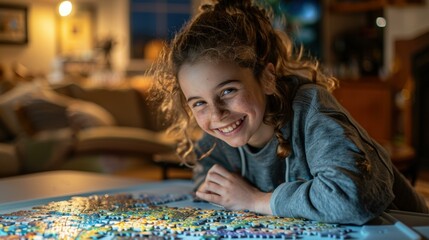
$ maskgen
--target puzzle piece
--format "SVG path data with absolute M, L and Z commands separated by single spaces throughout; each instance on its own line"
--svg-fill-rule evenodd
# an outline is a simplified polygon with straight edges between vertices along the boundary
M 35 207 L 30 210 L 14 212 L 0 215 L 0 238 L 13 239 L 36 239 L 40 238 L 57 239 L 93 239 L 134 238 L 157 239 L 188 239 L 255 238 L 294 239 L 309 236 L 330 239 L 345 239 L 352 230 L 335 224 L 325 224 L 303 219 L 289 218 L 262 215 L 247 211 L 236 211 L 205 209 L 186 207 L 177 208 L 165 206 L 165 204 L 192 199 L 192 194 L 170 194 L 158 195 L 141 193 L 136 195 L 130 194 L 96 195 L 85 197 L 74 197 L 66 201 L 58 201 Z

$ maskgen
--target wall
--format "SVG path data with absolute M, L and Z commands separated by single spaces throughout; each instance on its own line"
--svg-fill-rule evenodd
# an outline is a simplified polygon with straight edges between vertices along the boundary
M 58 1 L 50 0 L 0 0 L 0 3 L 13 4 L 23 4 L 28 6 L 29 40 L 28 44 L 24 45 L 8 45 L 0 44 L 0 63 L 5 69 L 7 77 L 11 75 L 10 68 L 14 63 L 20 63 L 27 67 L 30 71 L 37 73 L 49 74 L 52 69 L 53 61 L 59 50 L 59 46 L 57 30 L 58 21 L 57 8 Z M 128 32 L 128 0 L 104 0 L 100 1 L 82 0 L 79 2 L 93 4 L 96 11 L 95 29 L 96 29 L 95 39 L 100 39 L 107 36 L 113 36 L 117 42 L 112 55 L 112 60 L 113 68 L 118 71 L 124 71 L 128 64 L 129 59 Z
M 57 44 L 55 37 L 56 35 L 55 14 L 53 10 L 53 5 L 49 3 L 36 3 L 30 0 L 13 0 L 15 1 L 0 0 L 0 3 L 20 4 L 24 4 L 28 6 L 28 30 L 29 42 L 25 45 L 10 45 L 0 44 L 0 63 L 5 69 L 5 74 L 11 76 L 10 67 L 15 63 L 20 63 L 28 67 L 32 71 L 36 73 L 45 73 L 50 71 L 52 59 L 55 57 Z
M 15 61 L 23 64 L 33 71 L 37 72 L 50 73 L 53 59 L 56 55 L 58 46 L 56 29 L 57 13 L 56 9 L 57 5 L 57 1 L 43 0 L 0 0 L 0 3 L 21 3 L 29 6 L 29 43 L 26 45 L 0 45 L 0 63 L 7 68 L 11 66 Z M 128 2 L 127 0 L 109 0 L 95 1 L 86 0 L 95 5 L 96 13 L 96 38 L 101 38 L 107 36 L 113 36 L 117 42 L 113 52 L 112 61 L 114 69 L 121 71 L 125 71 L 130 63 L 129 56 L 129 51 Z M 429 21 L 425 21 L 429 14 L 429 0 L 426 0 L 427 4 L 425 6 L 387 7 L 385 12 L 388 24 L 385 37 L 385 69 L 391 70 L 394 53 L 393 46 L 395 39 L 405 39 L 414 37 L 424 32 L 429 30 Z M 197 4 L 199 0 L 194 0 Z
M 97 23 L 96 28 L 98 38 L 108 37 L 112 37 L 115 39 L 116 43 L 114 50 L 112 54 L 112 61 L 114 69 L 121 71 L 125 71 L 129 63 L 129 21 L 128 17 L 129 7 L 128 0 L 104 0 L 100 1 L 97 1 Z
M 384 55 L 385 61 L 385 69 L 389 72 L 391 72 L 393 65 L 393 60 L 395 55 L 394 50 L 394 42 L 397 40 L 402 40 L 411 39 L 429 31 L 429 0 L 426 0 L 426 4 L 422 6 L 423 5 L 397 6 L 391 6 L 386 8 L 385 13 L 386 19 L 388 24 L 386 29 L 385 36 L 385 51 Z

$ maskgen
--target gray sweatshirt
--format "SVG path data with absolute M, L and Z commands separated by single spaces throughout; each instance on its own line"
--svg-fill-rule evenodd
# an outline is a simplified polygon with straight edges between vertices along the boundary
M 407 181 L 392 164 L 387 152 L 369 136 L 366 132 L 335 99 L 327 90 L 319 86 L 297 78 L 289 78 L 290 86 L 295 96 L 292 103 L 293 117 L 282 129 L 285 138 L 290 140 L 292 154 L 285 159 L 280 159 L 276 156 L 277 140 L 274 136 L 266 146 L 256 151 L 246 146 L 234 148 L 222 141 L 207 134 L 197 143 L 196 152 L 199 157 L 216 144 L 216 146 L 211 154 L 198 162 L 194 170 L 195 189 L 203 182 L 208 171 L 216 162 L 229 170 L 240 174 L 261 191 L 273 193 L 270 201 L 270 205 L 274 215 L 286 217 L 301 217 L 317 221 L 353 224 L 363 224 L 379 215 L 388 208 L 427 213 L 428 209 L 422 197 L 418 195 Z

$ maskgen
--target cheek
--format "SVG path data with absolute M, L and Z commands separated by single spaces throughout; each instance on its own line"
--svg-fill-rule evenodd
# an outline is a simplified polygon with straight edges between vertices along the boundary
M 193 112 L 194 117 L 197 123 L 203 130 L 208 128 L 209 121 L 208 123 L 207 119 L 207 115 L 204 111 L 200 111 L 198 112 Z
M 253 96 L 249 94 L 247 94 L 240 97 L 241 98 L 236 98 L 235 100 L 231 102 L 231 107 L 234 109 L 240 109 L 241 111 L 250 112 L 255 112 L 259 111 L 262 106 L 264 106 L 263 101 L 257 96 Z
M 236 105 L 236 109 L 241 109 L 239 110 L 246 113 L 250 116 L 249 120 L 258 122 L 261 121 L 265 113 L 265 104 L 264 100 L 259 98 L 256 96 L 249 96 L 249 98 L 246 98 L 241 101 Z

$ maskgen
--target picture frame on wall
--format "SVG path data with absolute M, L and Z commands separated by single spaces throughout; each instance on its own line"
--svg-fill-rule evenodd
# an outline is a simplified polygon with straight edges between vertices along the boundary
M 10 5 L 0 4 L 0 44 L 28 44 L 28 11 L 27 6 L 23 5 Z

